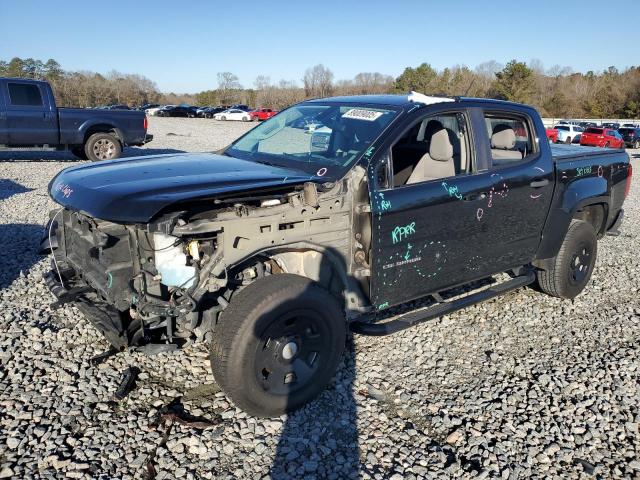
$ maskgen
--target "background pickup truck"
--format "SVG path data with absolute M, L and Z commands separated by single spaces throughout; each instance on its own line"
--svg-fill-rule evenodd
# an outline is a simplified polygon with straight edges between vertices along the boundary
M 348 328 L 359 334 L 386 335 L 536 282 L 540 290 L 555 297 L 574 298 L 588 285 L 596 260 L 598 238 L 619 228 L 632 171 L 625 151 L 549 144 L 541 119 L 534 109 L 521 104 L 479 99 L 412 95 L 357 96 L 312 100 L 293 106 L 260 124 L 222 151 L 121 160 L 66 168 L 50 182 L 50 196 L 62 207 L 53 211 L 41 252 L 53 252 L 53 269 L 45 279 L 59 302 L 74 302 L 116 348 L 176 348 L 188 341 L 205 340 L 211 344 L 211 364 L 216 381 L 236 404 L 251 414 L 271 416 L 295 409 L 316 396 L 331 379 L 340 361 Z M 401 305 L 392 318 L 380 312 Z M 422 298 L 418 310 L 408 302 Z M 303 125 L 314 123 L 313 132 Z
M 41 149 L 70 150 L 80 159 L 101 160 L 115 159 L 119 157 L 125 145 L 138 146 L 151 140 L 152 136 L 146 134 L 147 122 L 145 113 L 140 111 L 87 109 L 57 108 L 51 87 L 47 82 L 14 78 L 0 78 L 0 148 L 9 149 L 37 148 Z

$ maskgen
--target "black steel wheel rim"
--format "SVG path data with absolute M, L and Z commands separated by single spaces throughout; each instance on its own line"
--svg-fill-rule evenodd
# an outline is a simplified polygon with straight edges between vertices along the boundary
M 273 395 L 290 395 L 307 387 L 321 370 L 329 353 L 327 349 L 330 344 L 330 331 L 319 313 L 314 310 L 304 308 L 289 311 L 271 320 L 260 335 L 254 358 L 254 371 L 258 382 L 264 391 Z
M 570 268 L 570 280 L 572 284 L 580 284 L 584 282 L 590 270 L 592 253 L 590 246 L 583 244 L 576 251 L 572 256 Z

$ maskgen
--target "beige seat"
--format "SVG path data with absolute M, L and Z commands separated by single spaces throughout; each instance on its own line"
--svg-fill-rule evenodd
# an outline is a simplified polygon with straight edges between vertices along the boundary
M 431 136 L 429 148 L 429 153 L 422 156 L 409 177 L 406 184 L 410 184 L 447 177 L 455 176 L 455 169 L 453 157 L 453 147 L 450 141 L 448 132 L 443 127 Z
M 499 163 L 504 160 L 506 161 L 513 160 L 520 160 L 523 158 L 521 152 L 515 149 L 516 143 L 516 137 L 515 132 L 512 128 L 505 124 L 498 124 L 493 130 L 491 138 L 491 146 L 492 158 Z

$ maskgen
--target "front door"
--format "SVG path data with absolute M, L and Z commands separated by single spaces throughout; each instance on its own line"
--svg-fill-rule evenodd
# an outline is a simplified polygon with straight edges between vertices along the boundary
M 7 81 L 7 122 L 9 134 L 9 144 L 16 146 L 25 145 L 56 145 L 58 141 L 57 115 L 47 98 L 46 93 L 38 83 L 17 81 Z
M 491 270 L 490 248 L 485 241 L 488 232 L 497 226 L 501 219 L 485 214 L 487 198 L 494 180 L 490 171 L 482 166 L 487 164 L 486 149 L 476 147 L 472 139 L 469 112 L 462 110 L 433 114 L 420 118 L 406 130 L 382 159 L 389 162 L 392 171 L 386 188 L 376 188 L 371 192 L 373 232 L 371 259 L 372 263 L 371 292 L 373 304 L 379 309 L 408 301 L 456 285 L 486 276 Z M 372 178 L 370 184 L 375 185 L 378 179 Z

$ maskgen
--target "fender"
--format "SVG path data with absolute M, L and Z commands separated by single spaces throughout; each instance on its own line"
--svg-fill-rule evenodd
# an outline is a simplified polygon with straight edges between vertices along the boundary
M 319 274 L 322 262 L 328 262 L 333 272 L 338 276 L 343 290 L 339 293 L 344 296 L 345 310 L 361 312 L 369 310 L 370 303 L 361 290 L 357 281 L 349 275 L 347 261 L 340 252 L 330 247 L 307 241 L 300 241 L 259 249 L 249 253 L 231 265 L 217 264 L 211 271 L 212 276 L 220 275 L 226 269 L 235 269 L 257 257 L 264 256 L 277 259 L 283 259 L 290 271 L 292 267 L 283 256 L 287 254 L 303 254 L 313 252 L 318 254 L 319 258 L 311 263 L 312 268 L 316 267 Z M 287 273 L 296 273 L 316 281 L 321 280 L 314 275 L 309 275 L 309 271 L 305 271 L 305 267 L 310 267 L 306 261 L 301 271 L 291 271 Z
M 571 221 L 578 211 L 589 205 L 603 205 L 605 212 L 605 218 L 607 218 L 609 209 L 608 182 L 605 177 L 586 177 L 574 180 L 566 186 L 560 186 L 553 201 L 538 250 L 536 260 L 552 258 L 556 256 L 561 246 Z

